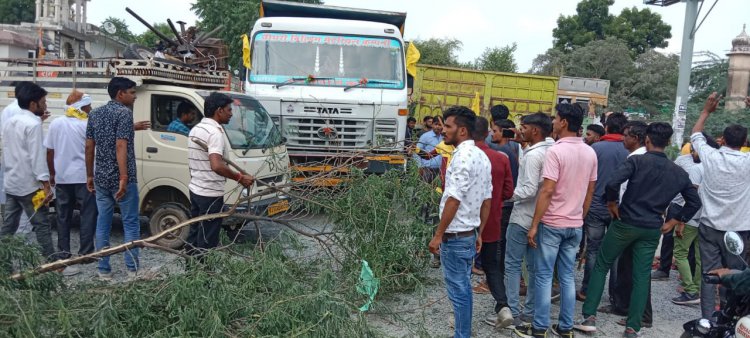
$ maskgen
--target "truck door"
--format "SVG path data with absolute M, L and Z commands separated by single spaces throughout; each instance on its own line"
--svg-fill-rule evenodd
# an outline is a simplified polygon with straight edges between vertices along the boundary
M 203 116 L 195 101 L 187 96 L 178 93 L 158 92 L 153 92 L 145 99 L 150 100 L 150 119 L 153 127 L 145 133 L 143 137 L 141 170 L 144 183 L 152 188 L 163 185 L 171 186 L 187 192 L 190 179 L 187 146 L 188 141 L 186 132 L 199 122 Z M 180 111 L 189 110 L 194 118 L 183 124 L 188 128 L 179 128 L 174 125 L 170 127 L 172 123 L 180 118 Z

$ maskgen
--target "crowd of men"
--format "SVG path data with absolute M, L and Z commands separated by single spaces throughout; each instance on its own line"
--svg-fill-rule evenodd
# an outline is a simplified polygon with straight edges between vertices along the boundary
M 701 304 L 701 317 L 710 319 L 717 303 L 715 286 L 701 283 L 700 273 L 715 273 L 722 276 L 744 267 L 741 259 L 730 254 L 722 243 L 726 231 L 737 231 L 745 240 L 750 239 L 750 213 L 750 154 L 739 151 L 747 142 L 747 129 L 737 124 L 726 127 L 719 143 L 703 132 L 705 122 L 717 107 L 720 97 L 715 93 L 709 97 L 692 132 L 687 153 L 672 161 L 665 154 L 674 130 L 668 123 L 631 121 L 622 113 L 608 113 L 600 125 L 582 126 L 586 114 L 579 104 L 558 104 L 553 118 L 541 112 L 520 117 L 520 128 L 516 129 L 504 106 L 492 107 L 492 123 L 465 107 L 450 107 L 442 116 L 425 118 L 421 134 L 411 147 L 424 181 L 441 187 L 440 219 L 429 247 L 442 266 L 447 294 L 453 306 L 455 337 L 471 337 L 472 297 L 471 273 L 478 262 L 486 278 L 485 284 L 495 301 L 494 314 L 484 321 L 498 329 L 509 328 L 520 337 L 544 337 L 550 332 L 562 337 L 572 337 L 574 330 L 590 333 L 597 332 L 596 312 L 611 313 L 625 317 L 617 323 L 624 327 L 623 337 L 638 337 L 642 327 L 652 327 L 651 281 L 663 279 L 661 270 L 650 272 L 657 247 L 662 243 L 662 259 L 671 250 L 681 277 L 681 292 L 671 300 L 677 305 Z M 560 313 L 556 324 L 551 324 L 550 303 L 555 298 L 553 282 L 559 283 Z M 575 264 L 578 257 L 585 262 L 584 277 L 577 289 L 575 279 Z M 607 274 L 609 278 L 610 306 L 599 308 Z M 575 321 L 575 301 L 583 302 L 581 317 Z M 441 160 L 440 147 L 448 147 L 449 161 Z
M 140 239 L 139 199 L 134 141 L 135 131 L 151 128 L 149 121 L 133 122 L 133 108 L 136 98 L 136 83 L 124 77 L 113 77 L 107 86 L 110 102 L 92 109 L 92 97 L 76 89 L 67 97 L 64 115 L 53 119 L 45 136 L 41 123 L 50 116 L 47 107 L 47 91 L 35 83 L 21 82 L 15 88 L 15 101 L 4 109 L 0 118 L 0 136 L 2 140 L 2 200 L 4 207 L 0 237 L 34 232 L 43 255 L 49 261 L 71 258 L 70 237 L 74 206 L 80 208 L 80 242 L 78 255 L 85 255 L 109 247 L 113 215 L 117 205 L 122 219 L 125 242 Z M 188 136 L 191 213 L 192 217 L 219 212 L 223 205 L 224 187 L 227 177 L 248 188 L 254 181 L 253 176 L 233 171 L 225 164 L 226 144 L 222 126 L 232 118 L 232 99 L 225 94 L 213 93 L 205 99 L 203 119 L 190 130 L 185 124 L 195 118 L 198 110 L 190 105 L 180 105 L 177 118 L 167 129 Z M 187 253 L 202 258 L 205 251 L 218 245 L 221 218 L 197 223 L 191 227 L 186 248 Z M 140 267 L 138 248 L 130 248 L 123 254 L 129 280 L 137 278 Z M 102 280 L 112 280 L 113 273 L 108 256 L 98 259 L 97 276 Z M 49 219 L 49 206 L 53 199 L 57 218 L 57 250 L 53 244 Z M 60 272 L 67 277 L 81 272 L 77 266 L 70 265 Z

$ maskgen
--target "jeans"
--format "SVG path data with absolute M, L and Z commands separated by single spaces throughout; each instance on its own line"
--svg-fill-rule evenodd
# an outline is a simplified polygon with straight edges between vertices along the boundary
M 528 246 L 528 230 L 517 224 L 511 223 L 508 227 L 506 240 L 505 259 L 505 281 L 507 298 L 507 302 L 514 318 L 518 318 L 522 316 L 528 318 L 532 318 L 534 314 L 534 283 L 527 283 L 527 291 L 523 311 L 521 312 L 519 291 L 522 272 L 522 264 L 525 259 L 529 282 L 534 280 L 535 275 L 534 264 L 534 254 L 535 250 Z
M 0 229 L 0 237 L 11 236 L 15 234 L 18 229 L 22 212 L 25 213 L 29 218 L 31 224 L 36 235 L 37 241 L 41 247 L 41 253 L 49 262 L 57 259 L 54 254 L 54 247 L 52 243 L 51 230 L 48 217 L 49 213 L 48 207 L 43 205 L 35 211 L 32 200 L 37 191 L 25 196 L 17 196 L 6 193 L 6 201 L 4 215 L 3 225 Z
M 65 259 L 70 258 L 72 253 L 70 247 L 70 232 L 74 208 L 77 203 L 81 205 L 80 212 L 80 244 L 78 254 L 83 255 L 94 252 L 94 239 L 98 214 L 96 202 L 96 195 L 87 190 L 86 184 L 58 184 L 55 188 L 56 200 L 58 243 L 59 257 Z
M 585 222 L 586 240 L 586 257 L 584 269 L 584 275 L 581 286 L 581 292 L 585 294 L 587 291 L 592 270 L 603 239 L 607 228 L 611 221 L 611 217 L 599 215 L 589 212 L 584 221 Z
M 476 250 L 476 235 L 471 236 L 451 238 L 444 240 L 440 247 L 440 257 L 448 296 L 453 306 L 455 327 L 454 338 L 470 338 L 471 332 L 473 297 L 471 283 L 471 271 L 472 263 Z
M 686 225 L 683 232 L 682 239 L 675 236 L 674 243 L 674 256 L 678 270 L 681 276 L 681 284 L 685 292 L 691 294 L 696 294 L 700 291 L 701 275 L 701 271 L 700 250 L 698 237 L 699 231 L 698 227 Z M 689 261 L 689 252 L 692 247 L 695 251 L 695 269 L 691 269 L 692 265 Z
M 548 329 L 550 325 L 551 290 L 554 271 L 556 264 L 561 293 L 559 321 L 559 329 L 564 331 L 572 329 L 574 324 L 575 302 L 575 257 L 582 235 L 582 228 L 557 228 L 541 223 L 539 226 L 536 239 L 538 251 L 534 253 L 535 269 L 535 297 L 534 302 L 535 308 L 533 324 L 534 329 Z
M 119 202 L 115 200 L 116 189 L 112 190 L 97 185 L 95 189 L 98 212 L 95 240 L 96 251 L 101 250 L 110 246 L 110 236 L 115 203 L 119 205 L 123 225 L 124 239 L 124 243 L 140 239 L 139 203 L 139 199 L 137 183 L 129 183 L 126 188 L 126 193 Z M 139 248 L 132 248 L 124 253 L 124 258 L 126 266 L 129 271 L 136 271 L 140 268 L 138 256 L 139 252 Z M 99 271 L 103 273 L 111 273 L 111 268 L 109 261 L 109 256 L 101 258 L 98 265 Z
M 729 252 L 726 248 L 723 240 L 725 232 L 700 224 L 699 229 L 699 236 L 700 246 L 699 248 L 702 273 L 707 273 L 712 270 L 724 267 L 725 268 L 743 270 L 745 266 L 741 257 L 745 257 L 744 255 L 736 256 Z M 715 308 L 715 285 L 709 284 L 702 282 L 701 287 L 701 308 L 702 318 L 711 319 Z M 747 246 L 748 232 L 739 232 L 740 236 L 745 240 L 745 252 L 747 252 L 748 244 Z M 725 300 L 723 287 L 719 285 L 721 293 L 722 307 Z
M 191 255 L 198 255 L 203 254 L 209 249 L 214 248 L 218 245 L 220 237 L 220 231 L 222 227 L 222 218 L 215 218 L 190 225 L 191 226 L 188 238 L 187 253 Z M 211 197 L 201 196 L 190 192 L 191 210 L 191 217 L 195 218 L 204 215 L 217 213 L 221 212 L 224 205 L 223 196 L 215 197 Z
M 614 220 L 610 226 L 602 244 L 602 249 L 599 253 L 592 273 L 586 300 L 583 306 L 583 314 L 584 318 L 595 315 L 602 296 L 606 276 L 615 259 L 622 254 L 625 249 L 632 246 L 632 287 L 626 327 L 632 328 L 636 331 L 640 331 L 642 318 L 647 303 L 650 286 L 650 277 L 651 265 L 660 237 L 660 229 L 644 228 L 636 227 L 625 223 L 620 220 Z

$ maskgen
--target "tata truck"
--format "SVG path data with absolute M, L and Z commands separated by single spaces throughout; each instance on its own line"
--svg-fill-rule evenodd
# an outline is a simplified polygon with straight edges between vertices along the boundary
M 271 186 L 255 184 L 251 189 L 239 189 L 236 182 L 227 180 L 225 202 L 231 205 L 240 197 L 256 194 L 261 195 L 239 208 L 241 212 L 272 216 L 290 209 L 286 192 L 273 189 L 273 185 L 282 185 L 289 181 L 289 161 L 281 134 L 260 102 L 244 93 L 226 91 L 229 73 L 225 71 L 208 71 L 147 59 L 106 59 L 72 60 L 0 59 L 0 110 L 14 101 L 14 85 L 21 81 L 33 81 L 47 90 L 48 109 L 52 115 L 45 123 L 45 130 L 50 122 L 57 118 L 64 118 L 66 99 L 74 88 L 92 96 L 92 107 L 96 108 L 108 102 L 107 84 L 113 76 L 123 76 L 137 82 L 137 98 L 133 107 L 134 121 L 151 121 L 151 129 L 135 132 L 135 150 L 139 196 L 139 209 L 142 215 L 149 217 L 149 228 L 152 233 L 158 233 L 190 218 L 189 181 L 187 135 L 167 130 L 169 124 L 178 117 L 178 106 L 188 104 L 197 110 L 197 117 L 187 125 L 191 128 L 203 118 L 204 99 L 213 91 L 223 92 L 232 98 L 233 118 L 224 126 L 225 141 L 228 145 L 227 157 L 259 180 Z M 181 246 L 187 238 L 189 228 L 185 227 L 162 240 L 160 244 L 175 248 Z
M 408 97 L 407 74 L 405 62 L 405 45 L 402 35 L 407 14 L 266 0 L 260 3 L 260 18 L 255 22 L 248 40 L 249 53 L 247 57 L 244 87 L 247 94 L 257 99 L 267 110 L 287 141 L 286 145 L 292 167 L 296 173 L 294 180 L 304 180 L 307 174 L 318 174 L 349 162 L 369 173 L 381 173 L 392 168 L 403 168 L 405 164 L 403 141 L 406 129 Z M 326 185 L 339 183 L 334 177 L 320 183 Z

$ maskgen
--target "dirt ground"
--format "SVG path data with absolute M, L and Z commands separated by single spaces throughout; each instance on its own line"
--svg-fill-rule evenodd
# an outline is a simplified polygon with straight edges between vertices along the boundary
M 443 285 L 441 269 L 432 269 L 428 271 L 429 281 L 423 289 L 409 294 L 401 294 L 385 299 L 380 299 L 379 306 L 374 307 L 368 315 L 369 322 L 389 337 L 411 337 L 423 335 L 434 337 L 449 337 L 453 334 L 450 325 L 452 321 L 452 310 Z M 652 298 L 654 314 L 654 328 L 642 329 L 643 337 L 679 337 L 682 332 L 682 323 L 700 316 L 699 306 L 681 306 L 673 304 L 670 299 L 677 296 L 678 273 L 673 271 L 668 281 L 652 282 Z M 142 249 L 141 254 L 141 263 L 146 279 L 163 272 L 178 273 L 183 270 L 183 260 L 177 256 L 152 249 Z M 493 300 L 490 294 L 474 294 L 473 337 L 511 337 L 511 330 L 498 331 L 483 322 L 484 318 L 492 314 Z M 602 337 L 619 337 L 624 329 L 616 324 L 619 317 L 599 313 L 597 320 L 599 331 L 595 336 Z M 73 286 L 79 283 L 94 280 L 96 273 L 96 266 L 91 264 L 81 266 L 81 274 L 65 278 L 66 283 Z M 122 253 L 111 257 L 115 283 L 125 281 L 126 273 Z M 302 258 L 322 255 L 315 243 L 306 239 L 299 239 L 305 248 L 300 252 L 294 253 Z M 318 231 L 331 227 L 324 217 L 315 216 L 300 221 L 310 228 Z M 261 224 L 261 230 L 266 241 L 277 239 L 282 227 L 271 224 Z M 122 242 L 121 225 L 116 217 L 112 233 L 112 244 L 116 245 Z M 71 246 L 74 251 L 78 249 L 78 232 L 71 234 Z M 559 304 L 553 303 L 551 311 L 552 323 L 556 323 Z M 576 302 L 576 320 L 579 320 L 582 303 Z M 577 271 L 576 281 L 578 286 L 583 276 L 582 271 Z M 605 288 L 602 305 L 607 303 L 608 296 Z M 480 277 L 472 276 L 475 284 L 480 281 Z M 53 239 L 56 244 L 56 232 Z

